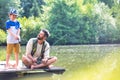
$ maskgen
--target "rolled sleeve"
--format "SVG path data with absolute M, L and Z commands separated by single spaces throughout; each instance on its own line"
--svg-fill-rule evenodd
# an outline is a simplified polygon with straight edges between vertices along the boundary
M 6 23 L 6 29 L 7 31 L 10 27 L 10 25 L 8 21 Z
M 30 39 L 27 44 L 26 47 L 26 55 L 31 54 L 32 49 L 33 41 L 34 40 Z
M 49 52 L 50 54 L 50 46 L 47 42 L 47 45 L 45 49 L 44 56 L 44 58 L 49 58 L 50 57 Z

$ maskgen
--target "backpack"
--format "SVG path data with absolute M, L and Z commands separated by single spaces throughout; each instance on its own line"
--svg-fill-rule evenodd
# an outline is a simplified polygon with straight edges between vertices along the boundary
M 31 53 L 32 57 L 36 51 L 37 47 L 37 41 L 38 41 L 36 37 L 34 40 L 33 38 L 33 44 Z M 41 53 L 42 54 L 38 57 L 43 59 L 44 57 L 44 55 L 45 49 L 47 45 L 46 41 L 44 41 L 42 45 Z

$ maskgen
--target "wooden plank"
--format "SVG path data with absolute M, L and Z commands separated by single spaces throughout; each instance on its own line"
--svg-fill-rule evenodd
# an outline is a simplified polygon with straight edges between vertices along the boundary
M 38 69 L 34 69 L 32 70 L 27 68 L 23 65 L 21 61 L 19 61 L 19 67 L 21 68 L 17 69 L 12 68 L 8 69 L 5 69 L 5 61 L 1 61 L 3 62 L 0 62 L 0 75 L 7 74 L 16 74 L 14 75 L 21 74 L 38 74 L 47 72 L 51 73 L 60 74 L 64 73 L 65 69 L 60 67 L 53 67 L 49 69 L 47 68 Z M 11 63 L 14 63 L 14 61 L 11 61 Z
M 44 71 L 54 73 L 59 74 L 63 74 L 65 71 L 65 69 L 60 67 L 53 67 L 49 69 L 49 68 L 44 69 Z

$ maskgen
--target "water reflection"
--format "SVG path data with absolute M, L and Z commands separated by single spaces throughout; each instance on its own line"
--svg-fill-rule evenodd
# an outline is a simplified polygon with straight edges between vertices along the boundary
M 51 50 L 51 54 L 58 57 L 58 60 L 56 64 L 55 62 L 55 65 L 63 67 L 66 69 L 65 73 L 61 75 L 51 74 L 53 75 L 47 74 L 49 75 L 43 74 L 45 75 L 28 75 L 24 77 L 20 77 L 13 80 L 119 80 L 120 78 L 119 73 L 120 75 L 120 45 L 79 45 L 75 46 L 71 45 L 73 46 L 52 46 Z
M 27 74 L 21 75 L 15 78 L 10 79 L 13 80 L 52 80 L 53 73 L 52 75 L 52 73 L 44 72 L 46 73 L 42 73 L 34 74 L 36 73 L 32 74 Z

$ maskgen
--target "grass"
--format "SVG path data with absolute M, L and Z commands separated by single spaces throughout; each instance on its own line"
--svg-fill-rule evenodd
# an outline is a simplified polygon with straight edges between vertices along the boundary
M 119 59 L 120 53 L 120 45 L 71 45 L 67 46 L 52 46 L 51 49 L 51 56 L 56 56 L 58 57 L 58 61 L 53 65 L 60 66 L 65 67 L 66 71 L 62 76 L 54 75 L 51 80 L 119 80 L 120 76 L 119 77 L 120 71 L 120 57 Z M 0 56 L 0 60 L 5 60 L 5 54 L 5 47 L 0 47 L 0 55 L 2 55 L 3 57 Z M 22 55 L 23 54 L 25 53 L 25 46 L 22 46 L 21 48 L 20 59 Z M 13 59 L 14 59 L 13 55 L 12 58 Z

